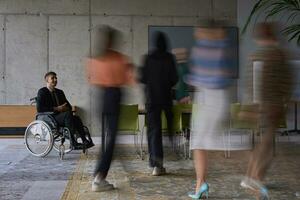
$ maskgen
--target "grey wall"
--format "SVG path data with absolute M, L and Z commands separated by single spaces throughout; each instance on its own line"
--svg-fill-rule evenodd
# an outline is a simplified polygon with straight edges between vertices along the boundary
M 93 135 L 99 135 L 100 129 L 97 108 L 101 103 L 97 98 L 98 93 L 96 89 L 89 86 L 86 81 L 84 68 L 85 58 L 90 55 L 94 38 L 93 27 L 100 24 L 107 24 L 121 30 L 124 34 L 121 51 L 127 54 L 137 66 L 141 66 L 141 56 L 148 51 L 148 25 L 168 25 L 191 26 L 201 24 L 201 20 L 210 17 L 230 21 L 232 26 L 236 25 L 237 17 L 237 5 L 236 0 L 150 0 L 30 0 L 0 0 L 0 104 L 29 104 L 29 98 L 35 96 L 38 89 L 44 85 L 43 76 L 45 72 L 52 70 L 58 73 L 58 87 L 64 90 L 70 102 L 79 107 L 79 114 L 83 117 L 84 121 L 92 130 Z M 126 90 L 125 103 L 143 103 L 143 94 L 140 85 Z

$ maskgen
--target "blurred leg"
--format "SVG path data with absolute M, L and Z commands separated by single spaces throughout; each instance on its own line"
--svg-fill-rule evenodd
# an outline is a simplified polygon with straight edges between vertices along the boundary
M 165 105 L 163 109 L 165 113 L 167 121 L 168 135 L 170 140 L 173 146 L 173 138 L 174 134 L 173 127 L 173 118 L 172 105 Z
M 267 107 L 266 107 L 264 112 L 266 113 L 265 117 L 267 122 L 266 126 L 266 130 L 264 134 L 263 135 L 262 140 L 261 142 L 253 152 L 250 159 L 247 172 L 247 176 L 256 180 L 262 181 L 269 166 L 272 160 L 273 156 L 272 154 L 273 150 L 273 137 L 275 130 L 276 130 L 283 112 L 281 107 L 271 106 Z
M 147 131 L 149 155 L 149 163 L 150 167 L 162 167 L 163 165 L 163 151 L 162 142 L 161 121 L 161 108 L 158 106 L 154 106 L 152 105 L 147 107 L 148 125 L 148 131 Z
M 109 170 L 111 163 L 114 149 L 118 126 L 118 121 L 120 109 L 121 92 L 119 88 L 105 88 L 104 90 L 103 105 L 103 111 L 105 114 L 107 123 L 107 130 L 108 130 L 106 138 L 106 145 L 104 151 L 100 156 L 96 165 L 96 170 L 95 168 L 94 176 L 98 179 L 105 179 Z
M 102 174 L 103 177 L 100 178 L 105 179 L 110 167 L 113 155 L 113 154 L 117 132 L 118 119 L 118 115 L 108 115 L 106 116 L 107 120 L 108 131 L 106 141 L 106 146 L 105 150 L 100 159 L 97 166 L 95 171 Z
M 196 179 L 197 177 L 195 192 L 197 193 L 201 185 L 205 182 L 206 178 L 207 168 L 208 167 L 207 152 L 206 150 L 199 150 L 195 149 L 197 150 L 193 150 L 194 161 L 194 165 L 196 173 Z

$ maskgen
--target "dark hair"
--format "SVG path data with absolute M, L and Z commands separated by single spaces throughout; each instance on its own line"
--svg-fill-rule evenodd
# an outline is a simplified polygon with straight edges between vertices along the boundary
M 117 41 L 116 40 L 118 36 L 118 31 L 115 29 L 111 27 L 108 27 L 107 30 L 107 42 L 109 47 L 111 47 L 115 46 Z
M 255 39 L 270 40 L 277 40 L 276 33 L 276 24 L 274 23 L 262 22 L 264 23 L 258 23 L 255 28 L 254 33 L 254 37 Z
M 44 77 L 44 79 L 48 79 L 46 78 L 51 75 L 56 76 L 58 75 L 54 72 L 52 71 L 48 72 L 47 72 Z
M 167 51 L 168 49 L 168 43 L 167 39 L 168 41 L 166 34 L 162 32 L 158 31 L 154 33 L 155 35 L 154 34 L 155 38 L 154 36 L 155 47 L 157 48 L 157 50 L 163 51 Z
M 106 52 L 109 48 L 116 49 L 117 49 L 121 40 L 122 33 L 118 30 L 109 26 L 110 25 L 98 25 L 93 28 L 94 29 L 96 34 L 95 37 L 94 41 L 95 45 L 93 46 L 92 53 L 92 57 L 97 57 L 102 55 L 106 53 Z

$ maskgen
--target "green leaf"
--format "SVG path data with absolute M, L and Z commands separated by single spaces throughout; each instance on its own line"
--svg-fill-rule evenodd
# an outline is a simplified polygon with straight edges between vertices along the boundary
M 250 23 L 250 22 L 255 14 L 260 11 L 260 9 L 266 5 L 268 5 L 266 4 L 270 1 L 268 0 L 259 0 L 254 6 L 248 18 L 247 19 L 247 20 L 243 28 L 242 27 L 242 32 L 240 33 L 244 34 Z
M 253 7 L 249 16 L 248 17 L 244 26 L 242 29 L 241 34 L 244 34 L 249 26 L 250 22 L 254 20 L 254 24 L 256 23 L 259 18 L 261 14 L 266 14 L 265 21 L 267 21 L 272 18 L 276 17 L 280 19 L 286 19 L 283 15 L 288 17 L 287 18 L 286 23 L 293 23 L 296 18 L 300 16 L 300 0 L 258 0 Z M 282 30 L 281 29 L 281 33 L 289 37 L 288 41 L 291 41 L 297 38 L 297 43 L 299 46 L 300 42 L 300 25 L 298 21 L 297 24 L 294 24 L 287 27 Z
M 296 36 L 300 37 L 300 30 L 297 30 L 299 31 L 295 31 L 297 32 L 295 33 L 290 37 L 288 41 L 292 41 Z

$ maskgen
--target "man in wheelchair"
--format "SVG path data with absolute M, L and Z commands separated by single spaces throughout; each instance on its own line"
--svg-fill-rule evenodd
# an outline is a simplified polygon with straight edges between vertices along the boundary
M 73 115 L 71 105 L 66 98 L 64 92 L 61 90 L 56 88 L 57 82 L 57 76 L 55 72 L 47 72 L 44 77 L 46 82 L 46 87 L 41 88 L 38 92 L 36 101 L 37 105 L 37 112 L 42 113 L 49 112 L 55 120 L 59 126 L 67 127 L 70 131 L 73 149 L 78 149 L 89 148 L 95 145 L 94 144 L 88 132 L 84 131 L 84 127 L 81 119 L 77 116 Z M 78 133 L 83 143 L 78 143 L 76 138 L 75 133 Z

